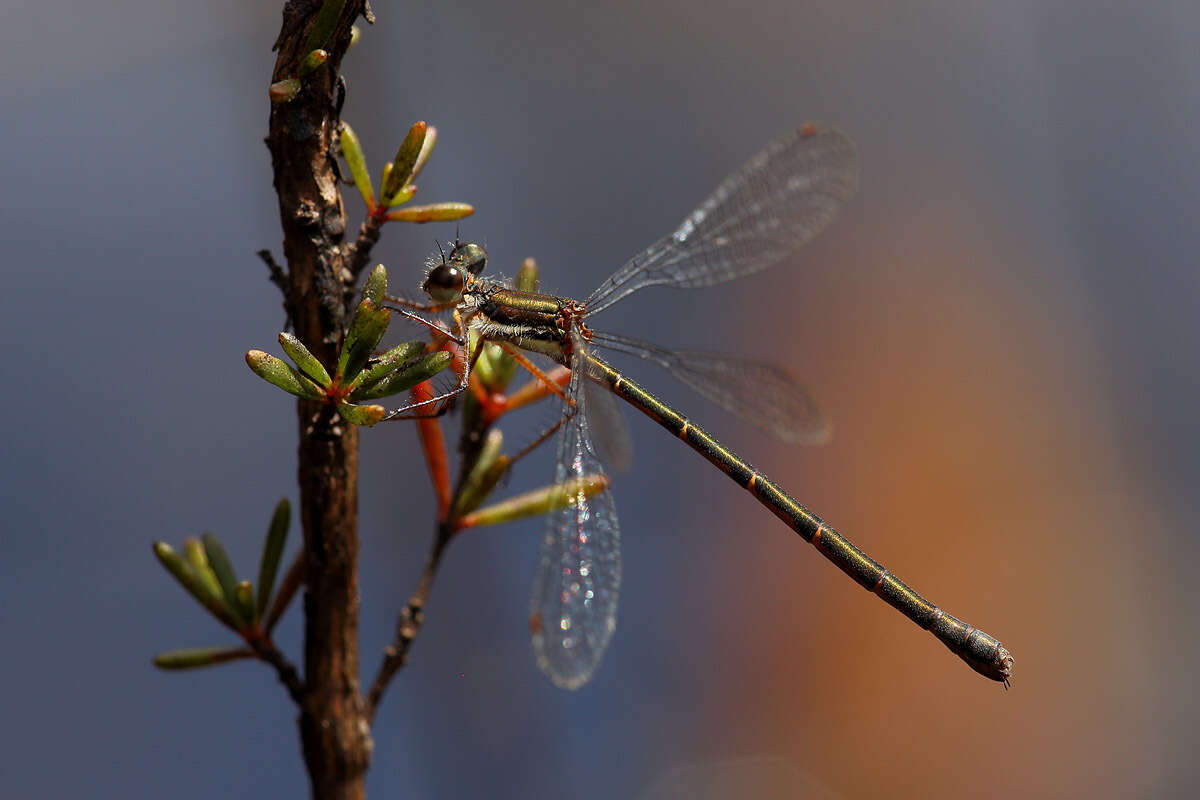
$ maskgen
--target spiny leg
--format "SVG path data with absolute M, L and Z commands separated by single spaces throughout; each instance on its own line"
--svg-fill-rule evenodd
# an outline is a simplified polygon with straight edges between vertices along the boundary
M 569 410 L 560 416 L 559 420 L 540 434 L 531 442 L 524 447 L 511 457 L 510 462 L 510 467 L 526 456 L 547 440 L 577 413 L 577 407 L 572 404 Z
M 532 375 L 533 379 L 510 397 L 505 410 L 512 410 L 552 394 L 557 395 L 568 408 L 559 418 L 557 422 L 542 432 L 531 442 L 519 450 L 510 460 L 510 464 L 514 464 L 534 450 L 548 439 L 577 413 L 578 407 L 574 399 L 567 396 L 562 387 L 570 379 L 570 369 L 559 365 L 549 374 L 539 368 L 511 344 L 500 341 L 500 346 L 520 365 Z
M 458 301 L 453 302 L 424 304 L 404 299 L 399 297 L 387 296 L 386 302 L 409 309 L 431 313 L 436 312 L 446 311 L 454 308 L 458 305 Z
M 448 412 L 450 407 L 449 400 L 468 389 L 472 372 L 483 348 L 477 346 L 468 360 L 464 359 L 465 363 L 459 384 L 450 390 L 434 397 L 413 403 L 391 412 L 382 419 L 386 420 L 406 420 L 436 418 Z M 450 332 L 418 316 L 400 309 L 392 309 L 429 327 L 461 347 L 466 347 L 465 331 L 467 326 L 457 309 L 453 313 L 457 335 Z M 413 410 L 431 405 L 436 403 L 441 403 L 433 413 L 409 414 Z
M 403 308 L 394 308 L 388 307 L 388 310 L 398 314 L 427 328 L 436 335 L 461 345 L 465 344 L 461 335 L 461 321 L 456 313 L 455 317 L 459 330 L 457 334 L 451 331 L 439 323 L 424 318 Z
M 568 404 L 574 407 L 574 400 L 567 397 L 561 386 L 527 358 L 521 351 L 509 342 L 497 342 L 505 352 L 555 394 Z

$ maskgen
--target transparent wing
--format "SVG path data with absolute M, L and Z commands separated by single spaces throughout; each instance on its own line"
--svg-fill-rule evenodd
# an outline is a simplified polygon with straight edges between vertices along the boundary
M 532 645 L 539 666 L 559 688 L 578 689 L 591 679 L 615 630 L 621 574 L 620 533 L 611 493 L 607 490 L 588 498 L 580 487 L 567 507 L 550 515 L 541 547 L 531 602 Z M 564 411 L 569 415 L 559 433 L 555 485 L 580 484 L 585 480 L 605 474 L 592 444 L 587 417 L 587 394 L 581 391 L 582 369 L 573 369 L 569 389 L 577 404 L 575 413 Z
M 629 471 L 632 461 L 632 444 L 617 397 L 605 386 L 593 379 L 583 381 L 581 389 L 586 398 L 589 427 L 596 450 L 603 464 L 615 472 L 622 473 Z
M 609 333 L 595 332 L 592 345 L 634 355 L 662 366 L 697 392 L 728 411 L 786 442 L 805 444 L 820 444 L 828 441 L 832 434 L 832 426 L 799 380 L 782 366 L 732 354 L 667 349 L 634 339 Z
M 629 261 L 592 293 L 585 303 L 589 313 L 595 313 L 635 291 L 653 285 L 692 288 L 712 285 L 767 269 L 823 231 L 857 186 L 858 165 L 854 142 L 836 130 L 810 124 L 774 141 L 716 188 L 715 192 L 683 221 L 675 231 Z

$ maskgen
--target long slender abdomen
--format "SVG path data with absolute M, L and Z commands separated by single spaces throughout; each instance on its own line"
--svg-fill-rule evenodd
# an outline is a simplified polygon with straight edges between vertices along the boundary
M 828 559 L 865 588 L 877 595 L 922 628 L 930 632 L 980 674 L 1008 685 L 1013 663 L 1011 655 L 997 639 L 947 613 L 926 600 L 789 495 L 780 487 L 701 429 L 650 393 L 623 376 L 602 360 L 589 354 L 593 375 L 621 397 L 678 437 L 750 492 L 765 506 Z

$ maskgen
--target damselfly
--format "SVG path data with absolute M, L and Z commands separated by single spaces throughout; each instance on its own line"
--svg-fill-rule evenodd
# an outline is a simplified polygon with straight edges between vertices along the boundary
M 579 487 L 565 507 L 549 516 L 530 604 L 533 645 L 539 665 L 557 686 L 576 689 L 592 678 L 615 629 L 621 568 L 619 524 L 603 464 L 626 460 L 627 448 L 622 436 L 596 435 L 621 428 L 613 394 L 625 400 L 712 462 L 842 570 L 926 630 L 978 672 L 1007 686 L 1014 660 L 999 641 L 928 602 L 709 434 L 596 355 L 593 348 L 602 347 L 632 354 L 661 365 L 715 403 L 788 441 L 818 441 L 828 436 L 824 421 L 795 379 L 780 367 L 728 355 L 668 350 L 627 338 L 595 332 L 587 325 L 592 316 L 634 292 L 655 285 L 685 288 L 708 286 L 759 272 L 784 258 L 819 233 L 856 190 L 857 160 L 853 142 L 836 130 L 809 124 L 773 142 L 725 181 L 676 230 L 631 259 L 583 301 L 514 289 L 503 282 L 480 277 L 487 259 L 480 245 L 460 243 L 430 270 L 422 286 L 433 302 L 425 304 L 400 303 L 414 309 L 454 312 L 454 338 L 465 343 L 468 331 L 499 345 L 542 380 L 549 380 L 521 351 L 543 354 L 571 369 L 558 434 L 555 485 Z M 469 363 L 455 389 L 391 413 L 395 416 L 445 400 L 468 387 Z

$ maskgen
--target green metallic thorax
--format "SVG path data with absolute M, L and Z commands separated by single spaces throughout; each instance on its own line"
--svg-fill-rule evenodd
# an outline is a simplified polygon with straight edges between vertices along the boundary
M 508 342 L 520 348 L 545 354 L 565 365 L 568 361 L 567 332 L 561 325 L 564 308 L 569 305 L 570 300 L 549 295 L 493 286 L 483 286 L 472 299 L 477 311 L 471 323 L 485 339 Z

